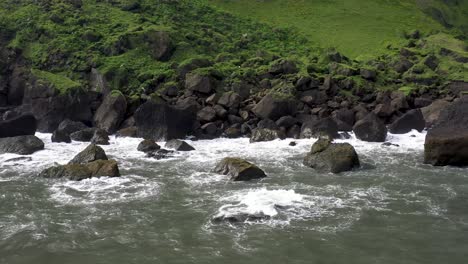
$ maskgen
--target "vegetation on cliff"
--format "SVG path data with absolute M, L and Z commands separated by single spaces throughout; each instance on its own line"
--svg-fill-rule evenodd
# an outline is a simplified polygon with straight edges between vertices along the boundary
M 33 76 L 49 82 L 62 91 L 74 88 L 119 90 L 128 96 L 161 94 L 174 87 L 180 92 L 185 89 L 185 75 L 189 72 L 210 78 L 216 90 L 249 84 L 256 88 L 255 92 L 263 93 L 271 87 L 270 93 L 279 96 L 293 96 L 295 91 L 291 85 L 303 77 L 311 77 L 322 80 L 330 74 L 345 87 L 343 94 L 356 95 L 364 90 L 387 89 L 400 89 L 408 93 L 421 89 L 443 88 L 449 80 L 468 80 L 468 56 L 466 34 L 465 4 L 435 2 L 431 5 L 419 6 L 403 0 L 395 2 L 381 1 L 365 4 L 360 1 L 338 1 L 332 4 L 321 1 L 294 1 L 136 0 L 25 0 L 21 1 L 2 1 L 0 5 L 1 49 L 12 49 L 24 59 L 25 66 L 31 68 Z M 272 76 L 280 76 L 269 86 L 262 86 L 262 79 Z M 342 56 L 336 50 L 349 57 Z

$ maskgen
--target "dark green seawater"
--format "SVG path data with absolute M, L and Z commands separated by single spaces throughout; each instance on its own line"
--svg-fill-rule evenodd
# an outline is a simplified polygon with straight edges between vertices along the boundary
M 468 169 L 451 167 L 437 168 L 422 164 L 424 134 L 391 136 L 390 140 L 400 147 L 385 147 L 375 143 L 366 143 L 352 139 L 347 141 L 355 146 L 363 165 L 361 169 L 339 175 L 321 174 L 301 165 L 302 159 L 314 140 L 300 140 L 295 148 L 288 146 L 290 140 L 251 144 L 245 139 L 189 142 L 198 150 L 181 154 L 169 160 L 159 161 L 148 159 L 136 150 L 139 139 L 118 139 L 104 147 L 108 155 L 118 161 L 123 176 L 119 178 L 101 178 L 77 182 L 41 179 L 35 176 L 45 167 L 58 163 L 64 164 L 87 145 L 78 142 L 71 145 L 50 143 L 49 135 L 38 134 L 46 143 L 46 149 L 31 156 L 32 160 L 6 161 L 18 155 L 0 154 L 0 263 L 14 264 L 19 263 L 49 264 L 58 263 L 140 263 L 308 263 L 383 263 L 468 264 Z M 265 170 L 269 177 L 261 181 L 242 183 L 230 182 L 223 176 L 209 172 L 220 159 L 227 156 L 236 156 L 246 158 Z M 267 220 L 232 224 L 212 221 L 217 216 L 260 214 L 270 216 Z

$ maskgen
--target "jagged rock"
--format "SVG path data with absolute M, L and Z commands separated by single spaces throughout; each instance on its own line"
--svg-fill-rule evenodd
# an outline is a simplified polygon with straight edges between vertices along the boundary
M 167 140 L 179 138 L 184 138 L 189 135 L 192 131 L 196 117 L 195 113 L 191 107 L 183 108 L 174 107 L 149 101 L 140 106 L 136 111 L 134 116 L 138 130 L 138 135 L 144 138 L 158 140 Z
M 60 123 L 57 129 L 58 130 L 64 133 L 69 135 L 75 132 L 87 129 L 90 128 L 83 124 L 82 122 L 69 120 L 68 118 Z
M 404 134 L 409 132 L 414 129 L 419 131 L 420 133 L 425 127 L 425 122 L 424 118 L 420 109 L 414 109 L 409 111 L 399 118 L 392 123 L 389 127 L 389 132 L 395 134 Z
M 146 34 L 145 40 L 147 41 L 149 49 L 151 55 L 155 60 L 164 61 L 168 60 L 171 56 L 174 50 L 174 46 L 171 38 L 169 33 L 165 31 L 150 30 Z
M 442 111 L 434 127 L 428 131 L 425 141 L 424 163 L 431 164 L 437 166 L 453 165 L 456 166 L 464 166 L 468 165 L 468 98 L 463 98 L 458 101 L 450 105 Z
M 90 142 L 93 137 L 95 132 L 98 129 L 94 128 L 87 128 L 82 130 L 81 130 L 70 134 L 70 138 L 75 141 L 84 142 Z
M 228 111 L 223 107 L 219 105 L 216 105 L 213 107 L 216 112 L 217 117 L 218 117 L 222 119 L 223 119 L 228 115 Z
M 101 129 L 96 129 L 93 136 L 90 141 L 92 144 L 101 145 L 109 145 L 109 137 L 106 131 L 105 131 Z
M 194 73 L 190 73 L 186 75 L 185 84 L 186 88 L 189 90 L 197 92 L 204 94 L 209 94 L 212 92 L 213 88 L 212 82 L 209 76 L 205 76 L 200 74 Z
M 261 99 L 259 103 L 255 105 L 255 106 L 252 110 L 255 115 L 263 119 L 267 119 L 276 120 L 281 117 L 293 114 L 295 111 L 295 104 L 293 100 L 289 99 L 274 98 L 272 95 L 267 95 Z
M 156 151 L 162 148 L 153 140 L 151 139 L 146 139 L 139 143 L 137 150 L 143 152 L 147 153 Z
M 111 134 L 115 132 L 119 126 L 124 120 L 127 107 L 127 103 L 125 97 L 121 92 L 113 91 L 106 96 L 104 100 L 100 106 L 97 110 L 94 116 L 94 121 L 97 127 Z
M 331 139 L 338 138 L 339 136 L 338 131 L 338 127 L 335 121 L 331 118 L 325 118 L 323 119 L 310 121 L 303 123 L 301 130 L 300 137 L 301 138 L 323 137 L 327 137 Z
M 450 103 L 445 100 L 440 99 L 433 102 L 428 106 L 424 107 L 421 109 L 424 119 L 426 123 L 426 127 L 430 127 L 433 126 L 438 119 L 442 111 L 450 105 Z
M 0 153 L 13 153 L 21 155 L 29 155 L 37 151 L 44 149 L 44 143 L 40 139 L 33 135 L 23 135 L 25 136 L 8 137 L 4 138 L 0 138 Z
M 31 114 L 26 114 L 4 121 L 0 121 L 0 138 L 9 137 L 13 137 L 27 135 L 34 135 L 36 131 L 36 121 L 35 117 Z
M 197 119 L 202 122 L 210 122 L 216 119 L 217 115 L 216 111 L 213 107 L 207 106 L 200 110 L 197 114 Z
M 232 181 L 247 181 L 255 179 L 260 179 L 266 177 L 266 173 L 255 165 L 245 160 L 238 158 L 233 158 L 227 157 L 229 158 L 225 158 L 216 165 L 214 172 L 230 176 Z
M 196 149 L 184 141 L 175 139 L 174 139 L 166 142 L 165 147 L 168 148 L 173 149 L 177 151 L 192 151 Z
M 353 126 L 353 130 L 357 138 L 364 141 L 373 142 L 384 142 L 387 136 L 387 129 L 384 123 L 374 114 L 370 113 L 364 118 L 360 120 Z
M 73 158 L 69 163 L 70 164 L 84 164 L 98 160 L 108 160 L 107 156 L 104 150 L 100 147 L 95 144 L 91 144 Z
M 60 143 L 71 143 L 71 139 L 69 135 L 69 134 L 66 133 L 58 129 L 54 131 L 51 137 L 51 141 L 53 142 Z
M 116 160 L 97 160 L 92 162 L 84 164 L 70 164 L 51 167 L 42 171 L 38 176 L 45 178 L 65 178 L 69 180 L 79 181 L 93 177 L 100 177 L 104 176 L 111 177 L 119 177 L 120 174 Z
M 259 142 L 270 141 L 278 139 L 285 139 L 285 135 L 282 131 L 278 130 L 274 130 L 265 128 L 257 128 L 252 131 L 252 134 L 250 138 L 250 143 Z
M 218 103 L 218 104 L 227 108 L 233 108 L 237 109 L 239 106 L 241 102 L 241 98 L 238 93 L 232 92 L 226 92 L 219 98 Z
M 304 160 L 304 165 L 308 166 L 317 170 L 327 172 L 338 173 L 351 170 L 356 167 L 360 166 L 359 158 L 354 148 L 350 144 L 346 143 L 333 143 L 328 139 L 320 138 L 312 147 L 311 152 L 308 153 Z

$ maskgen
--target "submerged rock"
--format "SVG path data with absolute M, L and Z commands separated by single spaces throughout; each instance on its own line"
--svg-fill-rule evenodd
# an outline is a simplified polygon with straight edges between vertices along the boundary
M 99 177 L 103 176 L 112 177 L 119 177 L 120 174 L 116 160 L 97 160 L 92 162 L 84 164 L 70 164 L 51 167 L 42 171 L 39 175 L 40 177 L 49 178 L 65 178 L 71 180 L 79 181 L 85 179 L 93 177 Z
M 215 168 L 214 172 L 230 176 L 232 181 L 247 181 L 255 179 L 260 179 L 266 177 L 266 173 L 255 165 L 245 160 L 238 158 L 232 158 L 228 157 L 219 162 Z
M 277 139 L 285 139 L 285 137 L 286 137 L 284 133 L 278 130 L 263 128 L 257 128 L 252 131 L 252 134 L 250 138 L 250 143 L 260 142 L 276 140 Z
M 91 162 L 98 160 L 108 160 L 108 158 L 104 150 L 100 147 L 95 144 L 91 144 L 73 158 L 69 163 L 70 164 L 83 164 Z
M 21 155 L 29 155 L 37 151 L 44 149 L 44 144 L 38 137 L 31 135 L 23 135 L 25 136 L 8 137 L 4 138 L 0 138 L 0 153 L 13 153 Z
M 146 156 L 150 158 L 153 158 L 158 160 L 163 159 L 165 159 L 173 156 L 174 152 L 175 151 L 163 149 L 159 149 L 159 150 L 148 152 Z
M 166 142 L 165 147 L 168 148 L 173 149 L 177 151 L 192 151 L 196 149 L 184 141 L 175 139 L 174 139 Z
M 159 150 L 161 148 L 154 140 L 150 139 L 146 139 L 139 143 L 139 144 L 137 148 L 138 151 L 145 152 L 145 153 L 152 152 Z
M 253 222 L 257 222 L 261 221 L 268 220 L 272 217 L 268 215 L 263 214 L 265 213 L 259 212 L 261 213 L 253 214 L 242 213 L 231 215 L 222 215 L 216 216 L 211 220 L 215 223 L 219 223 L 226 222 L 235 224 L 236 223 Z
M 304 159 L 303 164 L 319 171 L 338 173 L 351 170 L 356 167 L 360 166 L 359 158 L 354 148 L 350 144 L 346 143 L 332 143 L 329 139 L 321 138 L 313 145 L 311 150 Z

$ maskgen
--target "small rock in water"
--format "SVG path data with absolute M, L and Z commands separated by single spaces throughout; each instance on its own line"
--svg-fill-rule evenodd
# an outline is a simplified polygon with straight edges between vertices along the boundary
M 216 216 L 211 220 L 215 223 L 220 223 L 224 222 L 233 223 L 256 222 L 258 222 L 270 219 L 271 217 L 261 212 L 256 214 L 238 213 L 240 214 L 226 216 L 226 215 Z
M 25 162 L 32 161 L 32 158 L 30 157 L 16 157 L 18 158 L 14 158 L 6 160 L 5 162 Z
M 338 173 L 351 170 L 356 167 L 360 166 L 359 158 L 354 148 L 348 143 L 332 143 L 331 140 L 325 138 L 321 138 L 313 145 L 311 150 L 304 159 L 303 164 L 319 171 L 323 171 L 327 172 Z
M 83 164 L 91 162 L 98 160 L 108 160 L 108 158 L 106 154 L 103 149 L 95 144 L 90 144 L 90 145 L 74 157 L 69 163 L 70 164 Z
M 272 141 L 278 139 L 283 139 L 286 137 L 284 133 L 279 130 L 270 129 L 266 128 L 257 128 L 252 131 L 252 134 L 250 139 L 250 143 L 259 142 Z
M 139 143 L 137 150 L 145 153 L 152 152 L 159 150 L 161 148 L 154 140 L 150 139 L 146 139 Z
M 293 141 L 289 143 L 289 146 L 296 146 L 297 144 L 297 143 Z
M 381 146 L 387 146 L 400 147 L 398 146 L 400 145 L 389 142 L 386 142 L 381 144 L 383 145 Z
M 168 148 L 173 149 L 177 151 L 191 151 L 196 149 L 184 141 L 175 139 L 174 139 L 166 142 L 165 147 Z
M 267 177 L 264 171 L 259 168 L 255 165 L 249 162 L 239 158 L 228 158 L 223 159 L 222 161 L 218 163 L 214 170 L 214 172 L 230 176 L 232 181 L 247 181 L 255 179 L 259 179 Z
M 152 158 L 159 160 L 162 159 L 168 158 L 173 156 L 174 151 L 164 149 L 160 149 L 155 151 L 149 152 L 148 152 L 146 156 Z

